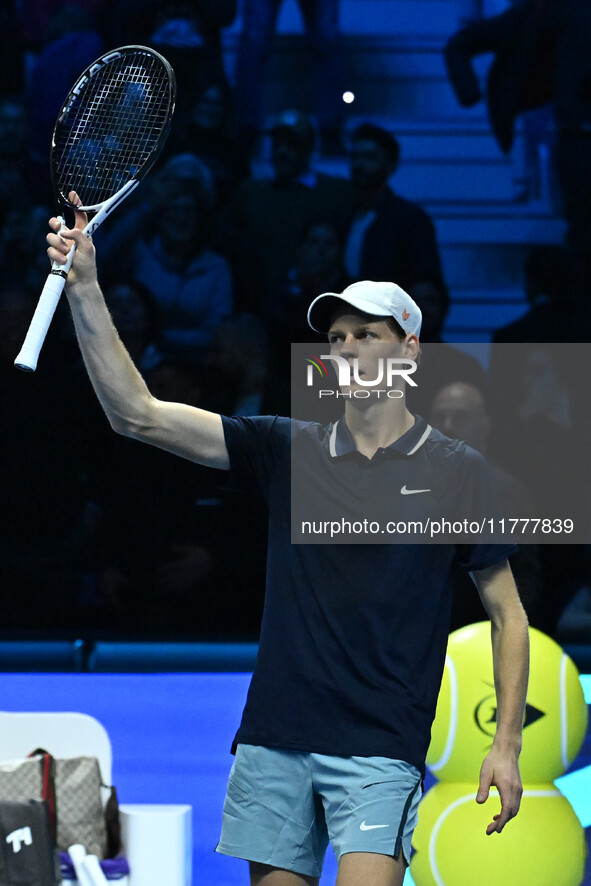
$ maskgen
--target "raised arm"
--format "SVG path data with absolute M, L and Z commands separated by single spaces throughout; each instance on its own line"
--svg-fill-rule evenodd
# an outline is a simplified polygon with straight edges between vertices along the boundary
M 506 560 L 495 566 L 472 573 L 484 606 L 491 620 L 494 678 L 497 702 L 497 726 L 492 748 L 482 764 L 477 800 L 481 804 L 488 798 L 491 785 L 497 786 L 501 801 L 501 813 L 493 815 L 493 821 L 487 826 L 487 834 L 500 833 L 505 825 L 519 810 L 522 792 L 522 786 L 518 763 L 522 742 L 522 730 L 526 698 L 529 668 L 529 639 L 527 618 L 520 601 L 510 568 Z
M 87 221 L 85 213 L 75 212 L 75 228 L 61 231 L 58 219 L 50 219 L 51 232 L 47 237 L 49 259 L 63 263 L 73 240 L 78 248 L 67 280 L 66 291 L 73 317 L 78 341 L 91 382 L 113 429 L 119 433 L 154 445 L 204 465 L 224 469 L 229 468 L 229 459 L 223 433 L 221 417 L 214 413 L 187 405 L 158 400 L 151 395 L 141 375 L 134 365 L 113 324 L 98 283 L 93 242 L 81 233 Z

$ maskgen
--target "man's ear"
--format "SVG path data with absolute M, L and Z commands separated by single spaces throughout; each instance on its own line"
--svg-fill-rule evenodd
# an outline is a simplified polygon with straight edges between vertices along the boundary
M 420 344 L 417 336 L 413 333 L 407 335 L 403 342 L 405 355 L 410 357 L 412 359 L 416 359 L 420 349 Z

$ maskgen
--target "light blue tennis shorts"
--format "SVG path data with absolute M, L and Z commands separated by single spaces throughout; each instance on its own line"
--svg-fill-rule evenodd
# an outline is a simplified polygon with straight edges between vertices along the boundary
M 408 763 L 383 757 L 341 757 L 239 744 L 230 775 L 224 808 L 222 830 L 216 852 L 276 867 L 311 877 L 320 877 L 329 840 L 338 859 L 347 852 L 368 852 L 398 857 L 401 851 L 406 862 L 410 861 L 411 841 L 416 822 L 418 806 L 422 791 L 420 771 Z

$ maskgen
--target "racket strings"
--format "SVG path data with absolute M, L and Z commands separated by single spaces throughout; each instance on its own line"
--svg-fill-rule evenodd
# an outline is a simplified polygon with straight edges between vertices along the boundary
M 93 206 L 103 202 L 118 191 L 139 172 L 151 157 L 168 122 L 171 103 L 171 86 L 168 73 L 159 60 L 145 53 L 128 54 L 109 62 L 85 82 L 81 81 L 82 87 L 66 107 L 57 124 L 54 136 L 53 160 L 56 183 L 61 194 L 66 198 L 71 190 L 76 190 L 84 206 Z

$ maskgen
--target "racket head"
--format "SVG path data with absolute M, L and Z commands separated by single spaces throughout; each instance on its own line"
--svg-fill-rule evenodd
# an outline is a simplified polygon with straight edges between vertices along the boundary
M 82 201 L 81 209 L 95 211 L 131 181 L 139 181 L 145 176 L 160 154 L 170 130 L 176 95 L 176 82 L 173 68 L 162 55 L 151 48 L 139 45 L 128 45 L 109 51 L 96 60 L 82 73 L 66 98 L 56 120 L 51 144 L 50 161 L 52 183 L 56 199 L 60 206 L 74 208 L 67 195 L 74 190 Z

